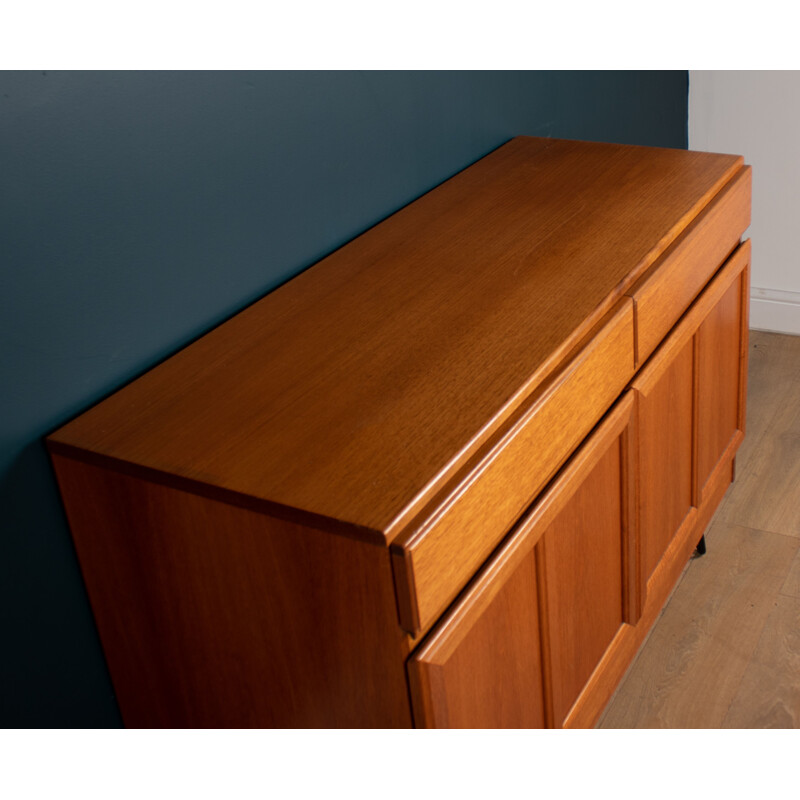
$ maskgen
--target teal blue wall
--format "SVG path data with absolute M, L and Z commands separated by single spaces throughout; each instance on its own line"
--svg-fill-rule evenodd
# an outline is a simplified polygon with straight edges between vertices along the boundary
M 0 72 L 0 616 L 0 726 L 116 726 L 121 721 L 41 437 L 250 302 L 517 134 L 684 147 L 687 141 L 687 72 L 224 72 L 220 73 Z

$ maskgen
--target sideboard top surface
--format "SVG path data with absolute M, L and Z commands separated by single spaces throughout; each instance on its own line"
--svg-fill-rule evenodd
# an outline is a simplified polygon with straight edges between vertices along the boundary
M 57 431 L 48 440 L 53 450 L 173 477 L 194 491 L 215 488 L 324 527 L 348 528 L 381 541 L 397 532 L 391 524 L 472 452 L 561 364 L 568 351 L 675 239 L 742 166 L 742 157 L 677 150 L 518 137 L 377 225 Z

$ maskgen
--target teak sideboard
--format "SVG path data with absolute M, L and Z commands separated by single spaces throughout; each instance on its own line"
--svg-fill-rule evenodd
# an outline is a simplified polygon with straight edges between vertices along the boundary
M 583 727 L 595 724 L 675 585 L 731 481 L 745 422 L 750 245 L 740 240 L 750 221 L 751 171 L 739 156 L 519 136 L 413 202 L 61 428 L 47 440 L 123 719 L 128 726 L 284 726 Z

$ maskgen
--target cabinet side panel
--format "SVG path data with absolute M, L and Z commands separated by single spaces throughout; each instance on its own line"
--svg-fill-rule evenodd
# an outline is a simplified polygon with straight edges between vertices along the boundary
M 409 726 L 411 722 L 404 664 L 409 645 L 397 622 L 389 553 L 385 548 L 335 536 L 59 456 L 53 458 L 76 547 L 125 723 L 131 727 L 328 727 Z

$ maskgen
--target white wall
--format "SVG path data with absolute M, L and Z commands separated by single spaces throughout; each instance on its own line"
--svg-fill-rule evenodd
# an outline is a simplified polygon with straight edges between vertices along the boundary
M 689 148 L 696 150 L 742 154 L 753 169 L 752 223 L 748 235 L 752 238 L 753 256 L 751 279 L 751 328 L 800 334 L 800 258 L 797 241 L 800 230 L 800 71 L 689 71 Z

